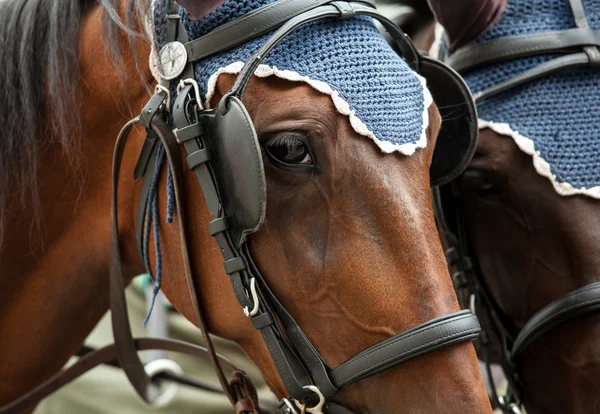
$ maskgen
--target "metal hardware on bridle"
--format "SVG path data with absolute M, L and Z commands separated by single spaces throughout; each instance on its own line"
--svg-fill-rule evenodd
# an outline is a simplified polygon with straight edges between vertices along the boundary
M 155 88 L 155 93 L 160 92 L 164 93 L 166 96 L 166 100 L 164 104 L 164 108 L 163 109 L 167 112 L 171 111 L 170 110 L 171 102 L 171 95 L 169 90 L 165 87 L 163 85 L 157 84 Z M 153 112 L 151 108 L 147 110 L 151 112 Z
M 301 409 L 301 413 L 308 413 L 321 414 L 326 401 L 323 395 L 317 387 L 312 385 L 304 386 L 304 388 L 311 391 L 317 395 L 319 399 L 318 403 L 311 407 L 307 407 L 307 403 L 302 403 L 295 401 L 297 407 Z
M 168 373 L 179 376 L 183 375 L 183 369 L 176 363 L 169 359 L 157 359 L 146 363 L 144 367 L 147 374 L 150 378 L 154 378 L 158 373 Z M 171 382 L 166 385 L 166 389 L 157 397 L 151 402 L 151 406 L 159 408 L 167 406 L 175 397 L 179 388 L 179 383 Z
M 250 279 L 250 288 L 252 299 L 253 304 L 254 304 L 252 309 L 251 311 L 248 306 L 244 307 L 244 314 L 248 317 L 254 317 L 258 313 L 260 304 L 257 294 L 256 289 L 256 280 L 257 279 L 254 278 Z
M 593 283 L 578 289 L 556 300 L 533 315 L 515 337 L 507 326 L 506 318 L 486 286 L 472 246 L 467 239 L 466 220 L 459 205 L 460 191 L 456 181 L 434 190 L 434 209 L 437 221 L 450 246 L 446 254 L 449 265 L 458 269 L 455 283 L 463 309 L 476 304 L 483 328 L 480 342 L 484 353 L 487 371 L 491 373 L 489 355 L 489 334 L 493 333 L 500 341 L 501 364 L 508 381 L 508 395 L 497 396 L 491 375 L 494 399 L 505 414 L 520 414 L 523 394 L 523 385 L 520 375 L 521 364 L 519 358 L 529 345 L 554 328 L 577 317 L 600 310 L 600 282 Z M 568 0 L 577 28 L 546 33 L 539 33 L 496 39 L 492 41 L 468 45 L 457 50 L 449 58 L 440 54 L 441 59 L 459 72 L 465 72 L 481 66 L 512 59 L 560 52 L 561 56 L 550 60 L 507 80 L 492 86 L 474 95 L 476 100 L 480 101 L 557 71 L 575 67 L 598 67 L 600 63 L 600 30 L 593 30 L 589 26 L 581 0 Z
M 298 414 L 298 412 L 295 407 L 287 398 L 283 398 L 282 401 L 287 408 L 284 412 L 283 414 Z
M 501 405 L 500 405 L 505 412 L 509 414 L 522 414 L 520 407 L 517 403 L 513 402 L 508 402 L 508 400 L 503 397 L 499 397 L 499 401 Z
M 182 79 L 177 86 L 177 93 L 180 93 L 187 83 L 193 86 L 194 90 L 194 95 L 196 102 L 196 104 L 201 111 L 203 109 L 203 105 L 201 97 L 200 90 L 199 86 L 196 80 L 192 78 L 188 78 L 186 79 Z

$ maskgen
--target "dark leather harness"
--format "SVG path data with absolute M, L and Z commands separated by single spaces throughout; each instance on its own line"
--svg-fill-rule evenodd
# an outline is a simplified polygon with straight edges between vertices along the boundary
M 546 333 L 566 322 L 587 314 L 600 310 L 600 282 L 592 283 L 576 290 L 556 300 L 533 315 L 516 336 L 512 334 L 506 317 L 485 284 L 474 250 L 467 237 L 466 221 L 460 206 L 460 189 L 458 183 L 453 182 L 434 190 L 434 204 L 437 221 L 450 247 L 446 253 L 448 262 L 456 271 L 453 278 L 462 306 L 469 309 L 473 303 L 484 328 L 479 342 L 486 361 L 489 377 L 493 381 L 490 368 L 490 335 L 495 335 L 501 347 L 501 364 L 507 378 L 509 386 L 507 395 L 500 397 L 495 394 L 495 385 L 492 384 L 495 402 L 507 413 L 520 413 L 524 390 L 520 374 L 521 364 L 520 357 L 526 348 Z M 466 45 L 448 57 L 442 56 L 442 60 L 458 71 L 463 73 L 481 66 L 512 59 L 549 53 L 558 53 L 562 55 L 475 94 L 476 101 L 480 101 L 557 71 L 575 67 L 600 67 L 600 30 L 590 29 L 581 0 L 569 0 L 577 28 L 573 29 L 503 38 L 481 43 Z
M 255 391 L 248 378 L 241 371 L 235 371 L 233 382 L 228 382 L 222 364 L 234 369 L 226 360 L 216 354 L 198 300 L 196 281 L 190 259 L 183 186 L 184 175 L 180 147 L 184 148 L 188 168 L 195 173 L 213 219 L 207 226 L 224 256 L 224 266 L 239 302 L 256 329 L 260 331 L 289 395 L 281 401 L 277 413 L 324 412 L 335 414 L 352 413 L 348 409 L 330 400 L 339 389 L 423 354 L 454 344 L 473 340 L 481 332 L 477 318 L 471 311 L 465 310 L 437 318 L 386 339 L 361 352 L 335 368 L 329 367 L 293 318 L 275 296 L 253 261 L 246 238 L 261 227 L 266 207 L 266 181 L 260 148 L 252 122 L 242 102 L 243 93 L 250 79 L 265 55 L 293 30 L 309 22 L 328 17 L 351 18 L 357 15 L 367 15 L 379 20 L 392 37 L 408 64 L 431 81 L 434 100 L 453 104 L 454 117 L 443 125 L 438 145 L 453 147 L 447 156 L 451 161 L 441 160 L 445 154 L 436 152 L 438 161 L 432 168 L 433 181 L 446 182 L 460 173 L 470 160 L 476 144 L 476 114 L 469 92 L 461 78 L 444 65 L 421 56 L 403 32 L 393 23 L 379 13 L 369 1 L 282 0 L 263 7 L 194 41 L 187 42 L 172 1 L 169 15 L 168 40 L 185 42 L 188 59 L 172 109 L 174 132 L 167 124 L 170 97 L 168 81 L 158 87 L 139 117 L 129 122 L 120 133 L 116 143 L 113 162 L 112 193 L 110 281 L 110 303 L 115 344 L 89 354 L 36 389 L 7 406 L 0 409 L 0 413 L 15 413 L 37 401 L 98 364 L 116 358 L 139 395 L 146 401 L 152 402 L 159 393 L 157 386 L 146 373 L 137 353 L 141 349 L 165 349 L 209 357 L 225 392 L 238 413 L 260 413 Z M 148 135 L 135 170 L 136 178 L 144 177 L 137 221 L 138 246 L 141 250 L 149 177 L 157 167 L 155 153 L 159 145 L 163 147 L 172 173 L 181 250 L 188 290 L 193 303 L 193 310 L 208 349 L 176 341 L 133 338 L 127 316 L 118 232 L 118 186 L 123 152 L 131 131 L 136 123 L 146 128 Z M 276 30 L 247 61 L 230 92 L 225 95 L 214 109 L 203 109 L 193 78 L 193 63 L 200 59 L 227 49 L 274 30 Z

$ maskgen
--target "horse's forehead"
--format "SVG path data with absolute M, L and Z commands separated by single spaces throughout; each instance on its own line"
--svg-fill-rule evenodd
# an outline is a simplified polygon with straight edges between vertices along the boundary
M 564 196 L 583 194 L 600 200 L 600 119 L 592 108 L 600 108 L 600 70 L 582 68 L 565 70 L 544 77 L 478 103 L 480 128 L 490 128 L 500 134 L 511 137 L 522 151 L 532 156 L 534 166 L 537 172 L 551 181 L 556 192 Z M 501 20 L 478 40 L 484 41 L 511 36 L 575 28 L 575 26 L 568 2 L 563 0 L 510 0 Z M 474 94 L 555 57 L 551 54 L 512 60 L 477 69 L 465 75 L 465 79 Z M 584 0 L 588 20 L 593 29 L 600 29 L 600 2 L 596 0 Z
M 399 152 L 410 155 L 427 145 L 426 131 L 429 123 L 428 110 L 432 100 L 423 78 L 413 72 L 403 60 L 392 50 L 378 31 L 370 18 L 358 17 L 344 21 L 329 19 L 309 23 L 287 36 L 265 59 L 254 75 L 264 78 L 274 77 L 307 84 L 320 93 L 329 97 L 337 112 L 347 117 L 355 131 L 362 136 L 370 138 L 385 152 Z M 231 50 L 202 60 L 196 64 L 195 75 L 207 102 L 211 102 L 220 74 L 239 74 L 245 60 L 266 40 L 266 35 Z M 199 21 L 190 21 L 185 14 L 181 13 L 183 24 L 191 40 L 199 37 L 224 24 L 275 0 L 230 0 L 214 12 Z M 159 40 L 164 39 L 164 17 L 158 11 L 155 15 L 155 32 Z

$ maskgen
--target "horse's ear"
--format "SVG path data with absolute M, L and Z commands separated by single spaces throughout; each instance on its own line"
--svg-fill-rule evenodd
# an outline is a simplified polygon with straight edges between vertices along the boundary
M 442 119 L 441 127 L 437 140 L 430 169 L 431 185 L 436 186 L 444 184 L 459 176 L 469 164 L 476 149 L 478 138 L 478 129 L 476 108 L 470 92 L 463 79 L 453 70 L 441 62 L 423 57 L 420 63 L 420 74 L 426 78 L 428 87 L 437 106 Z
M 208 145 L 214 160 L 212 164 L 221 192 L 224 214 L 227 219 L 233 243 L 238 247 L 242 244 L 246 236 L 258 230 L 263 223 L 266 211 L 266 181 L 261 151 L 253 123 L 243 103 L 236 97 L 225 95 L 221 100 L 218 105 L 205 120 L 203 124 L 208 137 Z

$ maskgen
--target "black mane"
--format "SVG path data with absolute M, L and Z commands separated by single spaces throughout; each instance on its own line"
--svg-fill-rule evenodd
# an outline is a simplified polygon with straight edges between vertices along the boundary
M 80 145 L 78 137 L 79 117 L 76 92 L 79 79 L 78 48 L 81 20 L 86 13 L 99 4 L 104 8 L 104 20 L 105 42 L 110 49 L 113 60 L 119 56 L 117 38 L 118 31 L 126 25 L 119 20 L 118 7 L 120 0 L 0 0 L 0 60 L 3 65 L 0 75 L 0 125 L 2 129 L 0 140 L 0 247 L 2 243 L 2 231 L 7 218 L 6 211 L 10 192 L 20 194 L 21 202 L 32 206 L 38 211 L 38 186 L 36 175 L 41 152 L 50 143 L 58 143 L 71 166 L 76 170 Z M 143 9 L 146 0 L 128 0 L 126 23 L 131 23 Z

